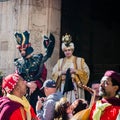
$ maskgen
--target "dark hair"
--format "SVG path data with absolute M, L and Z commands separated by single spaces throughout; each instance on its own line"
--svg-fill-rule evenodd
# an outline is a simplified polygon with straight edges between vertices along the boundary
M 67 99 L 63 97 L 63 98 L 60 99 L 60 101 L 56 102 L 54 116 L 54 118 L 56 118 L 64 120 L 68 120 L 68 114 L 66 112 L 67 108 L 71 105 L 70 104 L 67 100 Z
M 87 102 L 81 99 L 80 98 L 77 106 L 74 110 L 74 113 L 72 114 L 76 114 L 78 112 L 87 108 L 88 104 Z
M 116 95 L 119 91 L 120 93 L 120 87 L 118 82 L 113 78 L 111 78 L 112 84 L 114 86 L 118 85 L 117 86 L 119 87 L 117 91 L 116 90 Z

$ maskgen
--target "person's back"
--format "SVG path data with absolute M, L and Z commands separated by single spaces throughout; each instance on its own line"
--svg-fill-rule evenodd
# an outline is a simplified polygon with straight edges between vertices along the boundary
M 57 102 L 62 96 L 62 94 L 58 92 L 56 92 L 56 84 L 54 80 L 46 80 L 44 83 L 42 89 L 43 87 L 46 97 L 47 98 L 38 98 L 38 101 L 36 107 L 36 112 L 38 117 L 42 120 L 53 120 L 54 116 L 54 112 L 56 100 Z

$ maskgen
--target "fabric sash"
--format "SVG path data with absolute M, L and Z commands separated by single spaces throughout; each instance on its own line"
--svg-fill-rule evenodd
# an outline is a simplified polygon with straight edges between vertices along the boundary
M 14 95 L 8 94 L 7 95 L 8 98 L 21 104 L 22 104 L 22 105 L 24 108 L 26 112 L 27 118 L 27 120 L 31 120 L 30 106 L 29 102 L 28 101 L 24 96 L 21 98 L 18 97 Z
M 93 120 L 100 120 L 101 115 L 105 108 L 109 106 L 111 106 L 111 104 L 107 103 L 101 103 L 101 101 L 97 101 L 96 104 L 96 109 L 93 115 Z
M 21 104 L 14 101 L 11 101 L 9 98 L 5 97 L 1 97 L 0 100 L 0 120 L 9 120 L 11 115 L 15 110 L 20 108 L 22 105 Z M 11 106 L 13 107 L 10 107 Z

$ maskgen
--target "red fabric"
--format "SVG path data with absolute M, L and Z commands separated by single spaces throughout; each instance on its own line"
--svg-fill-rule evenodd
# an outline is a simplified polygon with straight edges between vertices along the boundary
M 109 70 L 105 72 L 104 76 L 106 76 L 110 77 L 116 81 L 117 81 L 120 86 L 120 73 L 114 72 L 116 71 Z
M 36 80 L 35 83 L 36 83 L 38 88 L 41 88 L 42 86 L 42 82 L 41 84 L 39 80 Z
M 0 100 L 0 120 L 23 120 L 22 117 L 22 115 L 20 110 L 21 106 L 23 109 L 23 106 L 21 104 L 14 101 L 11 101 L 9 98 L 5 97 L 1 97 Z M 30 108 L 32 118 L 34 118 L 34 120 L 38 120 L 38 119 L 32 107 L 31 106 L 31 110 Z M 26 111 L 24 111 L 24 115 L 26 116 Z
M 112 106 L 114 105 L 106 107 L 100 118 L 100 120 L 116 120 L 117 115 L 119 114 L 120 106 Z M 96 107 L 96 104 L 94 104 L 92 108 L 90 113 L 90 117 L 89 120 L 94 120 L 92 118 L 94 111 Z
M 42 74 L 41 77 L 43 81 L 45 81 L 47 76 L 47 69 L 44 63 Z
M 0 120 L 9 120 L 9 119 L 11 115 L 15 110 L 20 108 L 22 105 L 21 104 L 14 101 L 12 101 L 8 98 L 4 96 L 5 97 L 0 97 Z M 11 106 L 12 106 L 12 107 L 11 108 Z
M 46 79 L 47 75 L 47 70 L 45 64 L 44 64 L 41 76 L 40 80 L 41 78 L 42 82 L 41 82 L 38 80 L 36 80 L 37 87 L 40 88 L 42 87 L 43 83 Z
M 16 73 L 12 74 L 11 74 L 6 77 L 3 79 L 2 87 L 5 91 L 6 90 L 7 93 L 10 93 L 14 88 L 19 79 L 20 76 Z
M 12 113 L 12 114 L 10 118 L 10 120 L 23 120 L 22 115 L 20 109 L 20 108 L 16 110 Z M 32 118 L 34 118 L 35 120 L 39 120 L 38 119 L 35 113 L 34 112 L 33 108 L 31 106 L 31 114 Z M 26 117 L 26 111 L 24 109 L 24 116 Z M 25 118 L 26 120 L 27 120 L 27 118 Z
M 23 48 L 26 48 L 31 47 L 31 43 L 27 43 L 29 44 L 19 45 L 17 45 L 17 49 L 19 49 L 19 50 Z

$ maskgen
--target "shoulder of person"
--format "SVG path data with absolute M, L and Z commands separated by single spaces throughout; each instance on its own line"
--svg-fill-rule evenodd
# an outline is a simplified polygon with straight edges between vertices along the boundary
M 4 96 L 0 98 L 0 110 L 3 111 L 5 110 L 9 112 L 13 112 L 14 111 L 22 106 L 20 103 L 15 102 Z M 4 107 L 5 106 L 7 107 Z M 6 108 L 7 108 L 7 109 L 6 110 Z
M 54 102 L 59 100 L 62 96 L 62 94 L 58 92 L 57 92 L 53 94 L 49 96 L 48 95 L 47 101 L 53 101 Z
M 44 105 L 47 107 L 49 107 L 50 105 L 50 107 L 55 105 L 56 101 L 53 99 L 48 99 L 46 100 Z
M 59 59 L 57 60 L 60 61 L 61 61 L 65 58 L 61 58 Z
M 14 62 L 21 61 L 23 60 L 22 56 L 21 58 L 16 58 L 15 57 Z
M 77 60 L 81 60 L 85 61 L 86 60 L 82 57 L 73 56 L 76 57 Z
M 24 59 L 22 57 L 20 58 L 16 58 L 15 57 L 14 62 L 16 65 L 23 64 L 24 63 Z
M 35 58 L 39 58 L 43 57 L 43 54 L 39 53 L 41 54 L 33 54 L 34 59 Z
M 61 58 L 57 60 L 57 63 L 61 63 L 62 62 L 64 58 Z

